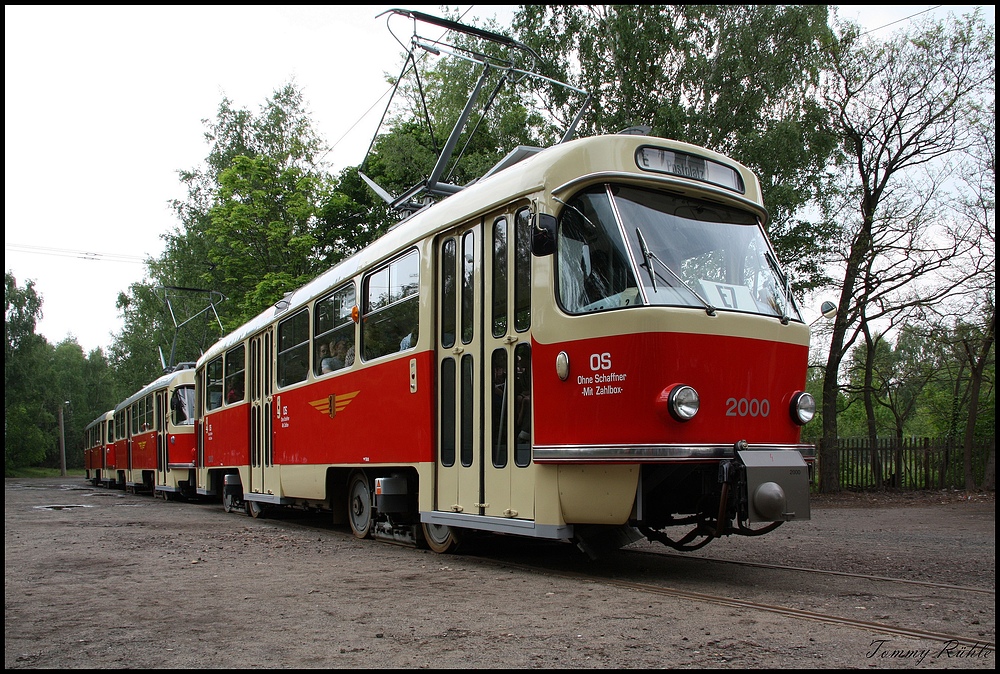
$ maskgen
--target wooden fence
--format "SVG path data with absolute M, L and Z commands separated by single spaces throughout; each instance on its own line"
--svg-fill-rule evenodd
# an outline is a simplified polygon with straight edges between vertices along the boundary
M 846 438 L 838 440 L 840 489 L 857 491 L 886 490 L 965 489 L 964 464 L 964 450 L 961 442 L 954 439 L 908 438 L 899 443 L 894 439 L 879 439 L 874 450 L 867 438 Z M 975 442 L 972 454 L 972 471 L 976 485 L 995 490 L 995 437 Z M 819 476 L 817 472 L 815 484 L 819 485 Z M 817 471 L 822 471 L 821 462 Z

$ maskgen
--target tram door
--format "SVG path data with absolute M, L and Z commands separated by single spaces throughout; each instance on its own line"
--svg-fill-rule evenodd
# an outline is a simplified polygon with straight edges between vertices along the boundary
M 438 408 L 437 488 L 435 509 L 466 514 L 482 514 L 481 485 L 482 451 L 482 295 L 482 226 L 477 223 L 454 230 L 439 239 L 437 251 L 437 304 L 438 328 L 437 332 Z
M 269 328 L 250 339 L 249 379 L 250 393 L 250 430 L 249 444 L 250 462 L 250 484 L 246 492 L 263 494 L 275 491 L 277 480 L 273 465 L 273 417 L 274 413 L 273 384 L 273 329 Z
M 533 472 L 529 470 L 531 459 L 531 409 L 530 281 L 529 216 L 527 209 L 522 209 L 514 218 L 504 215 L 493 217 L 489 223 L 485 250 L 484 277 L 486 313 L 484 324 L 484 360 L 488 375 L 485 420 L 483 487 L 484 513 L 491 516 L 524 519 L 534 519 Z
M 156 478 L 155 485 L 167 485 L 168 455 L 168 446 L 167 439 L 168 423 L 167 400 L 166 391 L 156 391 L 155 398 L 156 411 L 155 418 L 155 424 L 157 440 Z
M 526 250 L 516 253 L 515 224 L 506 216 L 500 216 L 447 233 L 437 243 L 437 362 L 439 382 L 438 398 L 437 510 L 511 518 L 534 518 L 533 491 L 527 469 L 530 464 L 530 342 L 527 331 L 531 313 L 525 305 L 531 281 L 523 276 L 530 263 Z M 519 293 L 517 279 L 521 278 L 524 286 Z

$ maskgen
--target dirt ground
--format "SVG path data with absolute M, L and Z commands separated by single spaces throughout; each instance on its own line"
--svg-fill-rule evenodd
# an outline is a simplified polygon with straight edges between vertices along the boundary
M 640 554 L 649 543 L 636 544 L 638 551 L 594 562 L 572 547 L 496 538 L 464 554 L 446 555 L 354 538 L 346 528 L 328 525 L 317 515 L 292 511 L 262 520 L 223 512 L 221 505 L 171 502 L 92 487 L 79 478 L 5 480 L 5 668 L 624 668 L 995 668 L 995 645 L 961 658 L 940 655 L 941 646 L 758 611 L 648 593 L 615 585 L 616 578 L 692 586 L 703 592 L 730 597 L 750 592 L 780 606 L 796 601 L 796 580 L 772 587 L 773 570 L 710 571 L 721 564 L 698 558 L 731 559 L 951 583 L 983 589 L 982 598 L 962 598 L 944 614 L 946 632 L 995 643 L 995 495 L 955 492 L 817 497 L 810 521 L 788 524 L 759 539 L 719 539 L 684 560 Z M 832 612 L 863 609 L 880 601 L 873 588 L 821 590 L 834 580 L 810 576 L 801 584 Z M 918 589 L 904 591 L 896 600 L 919 614 L 946 599 Z M 568 572 L 597 568 L 609 582 L 579 579 Z M 887 603 L 880 618 L 888 622 L 907 620 Z M 544 560 L 554 574 L 529 570 L 524 565 Z M 917 648 L 936 651 L 918 662 L 911 659 Z M 872 643 L 887 638 L 881 653 Z

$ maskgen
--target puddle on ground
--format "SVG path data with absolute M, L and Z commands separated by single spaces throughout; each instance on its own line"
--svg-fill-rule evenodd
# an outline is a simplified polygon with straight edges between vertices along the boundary
M 72 505 L 54 505 L 34 506 L 35 509 L 60 510 L 68 510 L 76 508 L 87 508 L 94 507 L 89 505 L 74 504 Z

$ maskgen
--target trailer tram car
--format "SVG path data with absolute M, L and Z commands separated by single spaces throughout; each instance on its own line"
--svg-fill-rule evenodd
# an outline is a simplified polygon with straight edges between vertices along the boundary
M 759 535 L 785 522 L 810 518 L 809 493 L 814 448 L 800 443 L 800 428 L 814 415 L 815 401 L 804 391 L 809 335 L 769 242 L 758 180 L 744 165 L 700 147 L 648 136 L 620 134 L 574 140 L 543 150 L 522 148 L 481 179 L 402 221 L 376 242 L 294 292 L 211 347 L 197 362 L 197 492 L 222 495 L 226 510 L 243 509 L 255 517 L 278 505 L 328 509 L 360 538 L 374 536 L 450 552 L 469 531 L 575 541 L 584 549 L 636 540 L 640 534 L 678 549 L 694 549 L 721 535 Z M 138 437 L 133 416 L 131 437 L 155 446 L 155 435 Z M 139 393 L 117 410 L 137 409 Z
M 116 484 L 130 492 L 145 492 L 171 500 L 184 496 L 195 496 L 195 470 L 194 363 L 183 363 L 171 368 L 164 374 L 117 405 L 114 411 L 114 428 L 116 464 Z
M 114 446 L 114 410 L 109 410 L 95 419 L 86 426 L 84 433 L 84 451 L 85 473 L 86 479 L 95 485 L 104 484 L 108 473 L 108 461 Z

